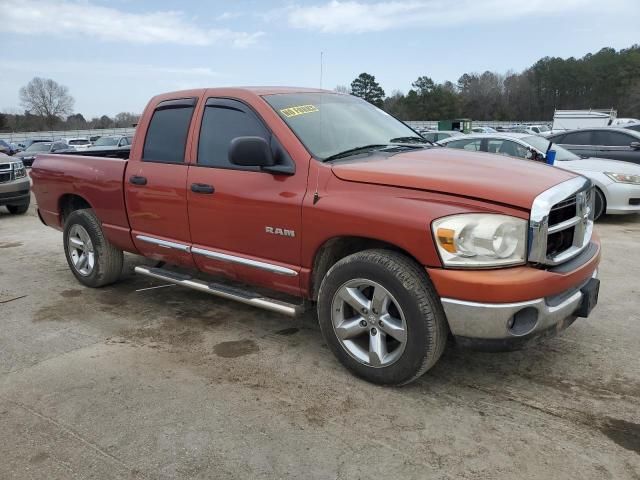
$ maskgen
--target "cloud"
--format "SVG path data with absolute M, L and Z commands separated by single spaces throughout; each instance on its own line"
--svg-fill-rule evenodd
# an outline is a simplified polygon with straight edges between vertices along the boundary
M 20 34 L 43 35 L 88 36 L 111 42 L 127 42 L 141 44 L 172 44 L 194 46 L 207 46 L 220 44 L 244 47 L 254 44 L 263 33 L 259 32 L 250 33 L 219 28 L 204 28 L 192 22 L 181 11 L 160 11 L 144 13 L 131 13 L 114 8 L 95 5 L 85 1 L 79 2 L 71 0 L 2 0 L 2 20 L 0 24 L 0 30 Z
M 36 62 L 21 60 L 3 60 L 3 68 L 5 72 L 13 71 L 42 74 L 47 75 L 90 70 L 94 74 L 118 77 L 152 77 L 160 74 L 176 78 L 188 77 L 205 79 L 222 77 L 226 75 L 206 67 L 173 67 L 139 63 L 110 62 L 98 61 L 71 61 L 53 59 Z
M 460 0 L 454 2 L 443 0 L 383 1 L 369 3 L 356 0 L 333 0 L 326 3 L 307 6 L 294 5 L 288 9 L 287 14 L 289 25 L 295 28 L 300 28 L 328 33 L 354 33 L 373 32 L 411 27 L 420 28 L 443 27 L 467 24 L 485 24 L 496 23 L 506 20 L 521 19 L 528 22 L 534 17 L 549 16 L 571 11 L 583 13 L 585 7 L 595 7 L 602 4 L 597 0 Z M 630 6 L 635 0 L 611 0 L 611 3 Z M 523 30 L 530 30 L 531 24 L 527 23 Z

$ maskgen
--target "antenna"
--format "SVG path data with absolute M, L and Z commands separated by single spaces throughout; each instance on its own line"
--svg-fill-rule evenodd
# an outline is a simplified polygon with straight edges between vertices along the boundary
M 322 89 L 323 83 L 323 51 L 321 51 L 320 54 L 320 89 Z

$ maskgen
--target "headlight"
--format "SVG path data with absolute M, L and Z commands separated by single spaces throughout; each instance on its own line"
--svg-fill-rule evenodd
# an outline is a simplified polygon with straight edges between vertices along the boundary
M 524 264 L 526 255 L 527 221 L 523 219 L 501 214 L 460 214 L 441 218 L 432 222 L 432 228 L 435 241 L 444 266 L 467 268 L 483 268 Z
M 615 182 L 619 183 L 636 184 L 640 184 L 640 175 L 605 172 L 605 174 Z
M 14 178 L 22 178 L 26 176 L 26 170 L 22 161 L 18 160 L 13 163 L 14 174 Z

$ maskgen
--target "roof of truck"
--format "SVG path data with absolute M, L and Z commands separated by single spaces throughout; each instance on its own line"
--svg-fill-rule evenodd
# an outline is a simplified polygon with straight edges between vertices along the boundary
M 178 97 L 182 95 L 188 95 L 201 94 L 205 91 L 209 91 L 212 93 L 228 94 L 232 92 L 237 92 L 241 91 L 248 92 L 258 95 L 283 94 L 290 93 L 338 93 L 333 91 L 317 88 L 298 87 L 286 86 L 240 86 L 236 87 L 220 87 L 202 88 L 168 92 L 158 95 L 164 97 Z

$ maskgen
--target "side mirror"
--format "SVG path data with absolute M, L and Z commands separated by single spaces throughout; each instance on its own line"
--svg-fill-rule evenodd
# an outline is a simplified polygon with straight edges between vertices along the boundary
M 630 147 L 634 150 L 640 150 L 640 141 L 635 141 L 630 143 Z
M 263 168 L 273 166 L 275 162 L 269 143 L 261 137 L 246 136 L 234 138 L 231 142 L 229 150 L 229 159 L 232 164 L 240 166 L 251 166 Z

